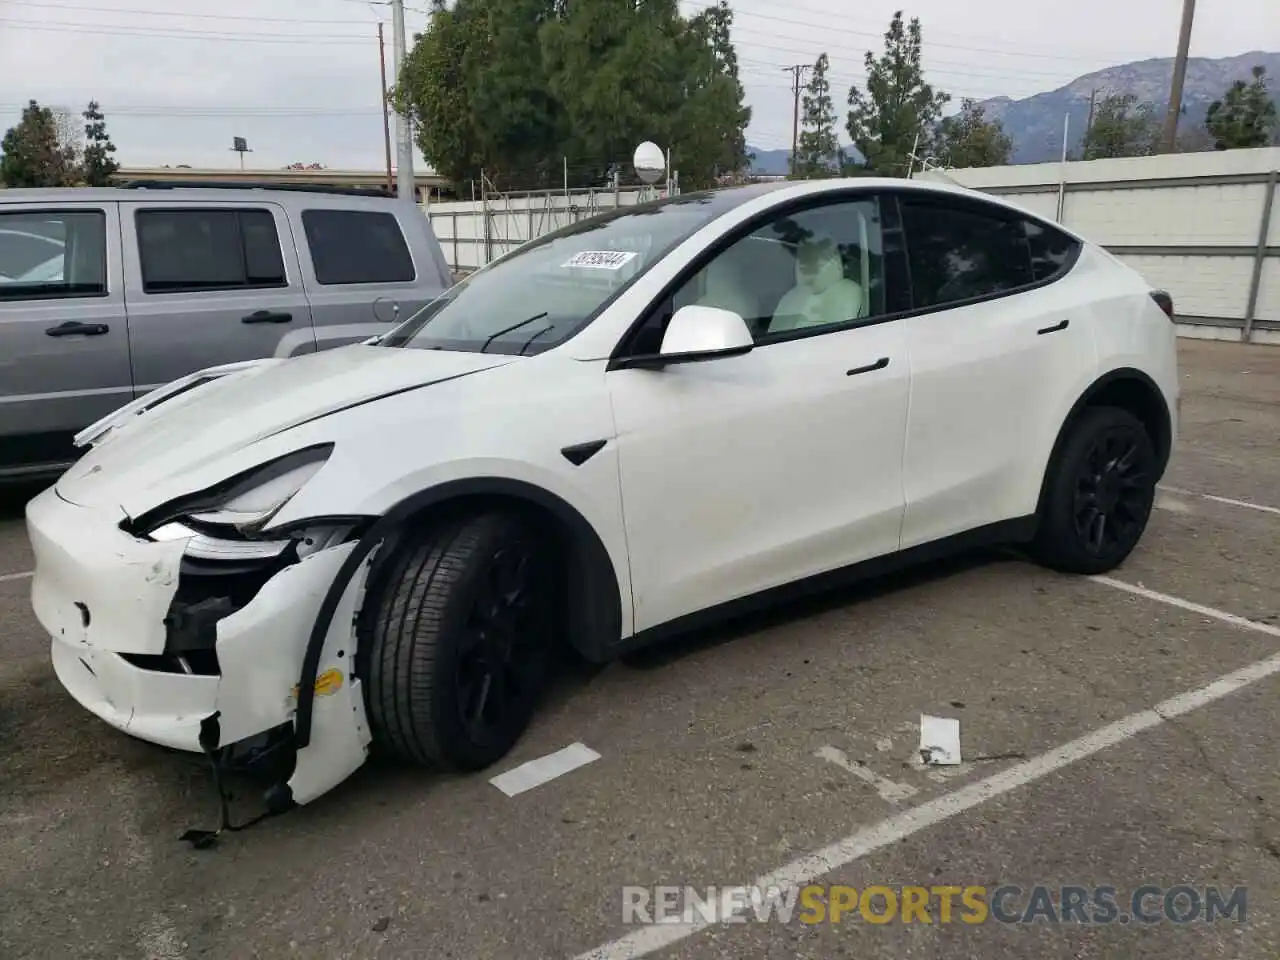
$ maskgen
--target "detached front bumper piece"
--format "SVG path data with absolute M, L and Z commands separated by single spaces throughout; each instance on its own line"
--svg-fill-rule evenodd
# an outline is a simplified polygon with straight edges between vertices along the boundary
M 36 562 L 31 595 L 35 615 L 52 639 L 52 660 L 58 679 L 75 700 L 110 725 L 140 739 L 184 751 L 222 754 L 292 728 L 303 657 L 323 598 L 356 543 L 345 542 L 296 559 L 296 554 L 258 566 L 232 561 L 222 567 L 184 557 L 187 540 L 153 541 L 124 532 L 121 511 L 75 506 L 49 488 L 27 506 L 27 527 Z M 296 755 L 287 783 L 290 800 L 304 804 L 339 784 L 365 761 L 370 738 L 359 679 L 352 675 L 356 641 L 353 625 L 365 578 L 360 574 L 344 590 L 321 653 L 314 705 L 314 737 Z M 217 729 L 217 743 L 208 743 L 209 729 Z

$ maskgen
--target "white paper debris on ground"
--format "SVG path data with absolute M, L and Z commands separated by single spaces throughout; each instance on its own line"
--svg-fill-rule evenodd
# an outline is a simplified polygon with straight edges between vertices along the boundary
M 961 761 L 960 734 L 960 723 L 958 719 L 934 717 L 922 714 L 920 720 L 920 755 L 924 765 L 959 765 Z

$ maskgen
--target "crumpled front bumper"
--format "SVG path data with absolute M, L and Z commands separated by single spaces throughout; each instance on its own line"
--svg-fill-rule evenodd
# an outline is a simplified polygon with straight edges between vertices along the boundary
M 59 680 L 75 700 L 109 724 L 135 737 L 180 750 L 201 752 L 200 722 L 217 712 L 222 748 L 291 723 L 296 706 L 296 689 L 307 643 L 324 595 L 355 544 L 349 542 L 314 553 L 277 571 L 258 588 L 251 601 L 216 621 L 215 666 L 192 672 L 171 652 L 166 621 L 182 578 L 184 541 L 155 542 L 134 537 L 120 528 L 122 513 L 76 506 L 49 489 L 27 505 L 27 527 L 36 562 L 31 591 L 34 614 L 52 638 L 52 661 Z M 365 761 L 369 738 L 359 680 L 351 675 L 356 645 L 352 627 L 364 578 L 358 575 L 345 590 L 322 651 L 311 743 L 299 752 L 289 784 L 296 803 L 304 803 L 338 784 Z

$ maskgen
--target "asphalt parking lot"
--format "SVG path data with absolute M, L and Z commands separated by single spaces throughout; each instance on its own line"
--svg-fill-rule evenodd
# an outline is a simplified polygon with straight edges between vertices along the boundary
M 516 958 L 661 956 L 687 958 L 1259 958 L 1280 956 L 1280 725 L 1280 349 L 1183 341 L 1183 434 L 1145 541 L 1110 581 L 1056 576 L 1006 554 L 969 557 L 678 642 L 632 661 L 567 677 L 509 760 L 485 775 L 445 778 L 373 764 L 319 802 L 196 851 L 177 840 L 187 827 L 215 825 L 213 792 L 203 764 L 120 736 L 75 705 L 54 680 L 43 637 L 27 606 L 29 558 L 17 495 L 0 512 L 0 950 L 3 958 Z M 760 878 L 853 886 L 1022 887 L 1005 909 L 1020 913 L 1033 886 L 1115 887 L 1121 914 L 1139 887 L 1247 888 L 1247 915 L 1213 922 L 1013 923 L 872 922 L 855 909 L 842 922 L 648 926 L 623 922 L 623 887 L 746 885 Z M 490 777 L 578 742 L 599 759 L 513 797 L 491 785 Z M 926 769 L 917 762 L 920 714 L 959 719 L 964 764 Z

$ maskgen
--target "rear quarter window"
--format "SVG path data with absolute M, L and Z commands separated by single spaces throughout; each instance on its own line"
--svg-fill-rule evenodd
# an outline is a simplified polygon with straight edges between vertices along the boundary
M 1069 270 L 1078 256 L 1082 246 L 1080 242 L 1050 225 L 1031 220 L 1024 220 L 1024 228 L 1030 252 L 1034 280 L 1039 281 L 1051 279 Z
M 302 222 L 317 281 L 323 285 L 410 282 L 416 278 L 415 267 L 398 220 L 392 212 L 328 209 L 311 209 L 302 212 Z

